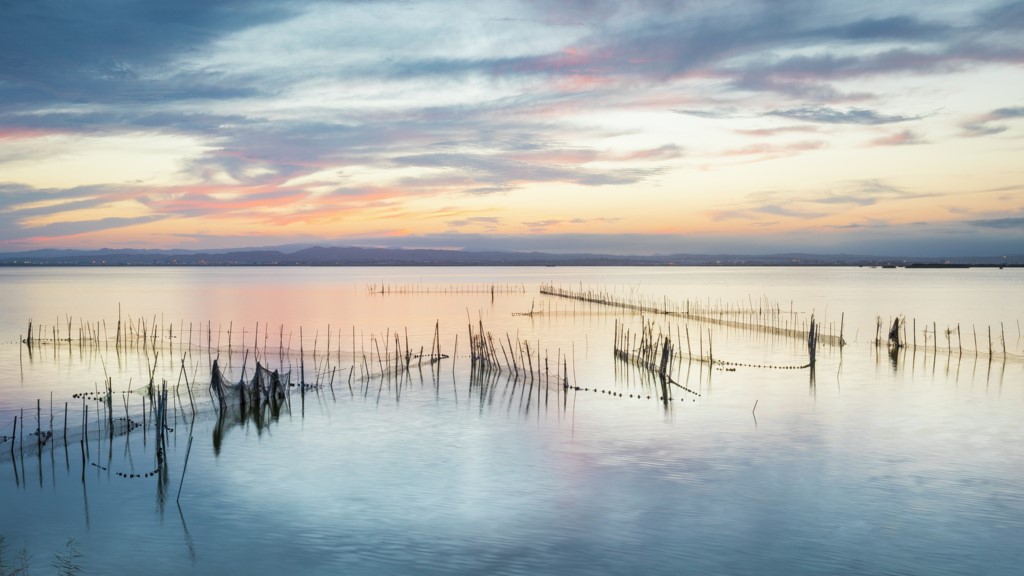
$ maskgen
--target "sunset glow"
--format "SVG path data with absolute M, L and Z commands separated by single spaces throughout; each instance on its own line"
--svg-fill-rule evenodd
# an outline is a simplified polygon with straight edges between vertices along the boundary
M 52 248 L 226 248 L 301 243 L 651 253 L 778 251 L 997 255 L 1024 251 L 1024 2 L 844 3 L 799 1 L 722 3 L 570 1 L 324 3 L 304 0 L 279 2 L 59 3 L 45 0 L 4 6 L 0 33 L 0 252 Z

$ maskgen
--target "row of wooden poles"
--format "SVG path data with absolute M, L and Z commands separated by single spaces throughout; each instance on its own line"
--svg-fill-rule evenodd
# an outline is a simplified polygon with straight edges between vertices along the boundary
M 694 353 L 689 326 L 685 324 L 686 356 L 676 350 L 676 346 L 671 339 L 671 329 L 667 335 L 659 330 L 658 335 L 654 334 L 655 322 L 644 320 L 638 335 L 617 319 L 615 320 L 613 351 L 616 357 L 622 360 L 648 369 L 653 372 L 663 373 L 666 366 L 670 370 L 675 359 L 727 366 L 744 366 L 793 369 L 813 368 L 816 358 L 816 351 L 818 347 L 819 327 L 812 314 L 807 335 L 808 363 L 800 366 L 755 366 L 714 358 L 712 330 L 707 330 L 707 345 L 705 353 L 704 330 L 698 330 L 696 356 Z M 677 339 L 681 336 L 677 325 Z
M 133 319 L 129 316 L 126 321 L 118 320 L 114 341 L 114 345 L 118 353 L 136 350 L 152 353 L 154 358 L 169 345 L 173 354 L 176 334 L 181 347 L 188 351 L 202 349 L 219 352 L 226 349 L 229 362 L 238 346 L 253 349 L 257 362 L 271 350 L 271 327 L 257 322 L 254 331 L 250 333 L 244 326 L 240 334 L 233 327 L 232 321 L 226 329 L 220 324 L 215 331 L 210 321 L 197 329 L 192 321 L 186 326 L 181 320 L 176 332 L 175 323 L 163 324 L 154 316 L 151 322 L 144 318 Z M 63 333 L 60 325 L 40 327 L 29 320 L 28 325 L 28 337 L 20 340 L 32 354 L 32 349 L 42 344 L 78 342 L 79 346 L 109 343 L 105 321 L 90 323 L 80 322 L 78 339 L 71 336 L 71 320 L 67 324 L 67 331 Z M 328 324 L 325 339 L 318 329 L 313 336 L 312 354 L 315 358 L 322 353 L 328 355 L 337 352 L 339 364 L 342 354 L 343 330 L 333 330 Z M 286 333 L 282 323 L 274 336 L 280 356 L 293 353 L 292 332 Z M 405 363 L 424 358 L 423 350 L 416 354 L 408 348 L 408 334 L 406 333 Z M 435 327 L 435 337 L 430 358 L 432 363 L 441 358 L 439 337 Z M 302 326 L 299 327 L 298 350 L 303 356 L 306 343 Z M 356 345 L 356 329 L 352 327 L 352 358 L 358 358 L 360 349 Z M 391 333 L 381 339 L 386 347 L 392 343 Z M 380 350 L 376 335 L 371 335 L 371 346 Z M 42 337 L 42 333 L 53 333 L 53 339 Z M 319 345 L 322 340 L 326 340 L 326 349 Z M 398 340 L 399 336 L 396 331 L 393 339 Z M 365 355 L 365 341 L 361 347 Z M 395 348 L 401 348 L 400 342 Z
M 559 383 L 553 395 L 568 389 L 568 357 L 559 350 L 552 367 L 547 352 L 525 340 L 512 340 L 508 333 L 502 341 L 485 330 L 482 321 L 469 327 L 471 372 L 470 387 L 488 385 L 480 391 L 482 403 L 486 394 L 493 398 L 496 383 L 505 375 L 512 386 L 510 400 L 516 396 L 517 384 L 523 381 L 521 402 L 525 401 L 528 408 L 536 397 L 536 406 L 547 405 L 551 379 Z M 160 327 L 155 318 L 152 323 L 142 320 L 119 322 L 113 343 L 120 353 L 122 349 L 146 350 L 149 384 L 143 396 L 142 428 L 147 429 L 147 418 L 159 423 L 157 430 L 161 438 L 157 445 L 157 469 L 137 474 L 133 471 L 117 474 L 129 477 L 147 477 L 162 469 L 161 487 L 166 480 L 166 452 L 164 443 L 168 414 L 168 389 L 166 379 L 159 389 L 154 382 L 158 370 L 157 358 L 165 354 L 163 335 L 172 338 L 172 328 Z M 441 360 L 450 357 L 442 351 L 439 322 L 435 322 L 430 352 L 421 347 L 417 354 L 410 344 L 408 332 L 389 331 L 383 338 L 372 334 L 369 339 L 373 352 L 367 355 L 364 338 L 361 353 L 356 348 L 356 336 L 353 328 L 352 367 L 349 372 L 349 385 L 359 369 L 360 377 L 367 380 L 380 376 L 382 383 L 393 375 L 408 375 L 412 367 L 428 364 L 439 369 Z M 108 375 L 105 379 L 103 392 L 75 395 L 82 398 L 82 429 L 83 469 L 89 454 L 89 423 L 93 411 L 86 399 L 95 400 L 97 408 L 104 406 L 106 430 L 111 436 L 131 431 L 134 426 L 128 404 L 129 390 L 125 395 L 125 424 L 114 418 L 113 381 Z M 241 382 L 247 385 L 239 401 L 255 410 L 271 401 L 285 400 L 288 396 L 278 371 L 265 373 L 259 358 L 252 380 L 246 380 L 246 359 L 242 364 Z M 327 353 L 317 358 L 317 335 L 314 339 L 314 357 L 317 361 L 315 386 L 306 382 L 306 358 L 303 334 L 299 328 L 299 371 L 304 403 L 306 388 L 330 388 L 333 393 L 337 365 L 331 368 L 333 331 L 328 328 Z M 25 436 L 25 418 L 16 416 L 10 439 L 12 449 L 17 445 L 24 446 L 31 436 Z M 183 377 L 194 419 L 197 410 L 185 361 L 190 352 L 186 351 L 181 360 L 179 388 Z M 103 322 L 82 329 L 82 341 L 101 341 Z M 258 330 L 243 344 L 247 360 L 250 351 L 248 344 L 254 344 L 258 358 L 262 335 L 265 340 L 267 331 Z M 51 432 L 44 432 L 42 423 L 37 428 L 36 446 L 39 451 L 54 434 L 51 415 Z M 39 344 L 38 328 L 30 322 L 32 338 L 25 338 L 25 345 L 30 347 Z M 211 385 L 221 373 L 218 361 L 211 358 Z M 64 437 L 67 444 L 69 407 L 65 402 Z M 458 357 L 459 338 L 457 333 L 452 357 Z M 105 471 L 110 464 L 101 461 L 92 465 Z M 232 328 L 228 325 L 228 349 L 235 345 L 231 338 Z M 192 441 L 191 435 L 184 462 L 186 469 Z M 207 341 L 212 342 L 212 331 L 207 321 Z M 226 398 L 218 393 L 221 408 L 226 404 Z M 37 419 L 41 420 L 41 406 L 37 406 Z M 279 334 L 283 348 L 283 326 Z M 63 341 L 54 332 L 54 341 Z M 97 409 L 95 413 L 98 422 L 101 411 Z
M 573 290 L 546 284 L 540 287 L 541 294 L 580 301 L 638 313 L 683 318 L 705 324 L 711 324 L 792 338 L 804 341 L 808 336 L 813 320 L 805 321 L 798 320 L 793 312 L 783 312 L 778 305 L 762 301 L 762 306 L 748 309 L 726 306 L 718 307 L 696 301 L 672 302 L 666 297 L 658 300 L 639 297 L 621 297 L 602 290 Z M 842 316 L 836 333 L 834 324 L 830 324 L 827 333 L 822 333 L 820 324 L 815 326 L 816 343 L 831 346 L 842 346 L 846 343 L 843 336 L 844 320 Z
M 681 354 L 676 352 L 676 345 L 672 340 L 670 334 L 665 334 L 660 331 L 655 335 L 653 321 L 643 321 L 638 337 L 623 323 L 616 319 L 613 349 L 613 354 L 618 361 L 636 367 L 642 371 L 656 376 L 655 385 L 659 389 L 657 397 L 667 407 L 672 400 L 672 385 L 699 397 L 699 393 L 674 380 L 671 376 L 678 359 L 684 359 Z M 711 335 L 709 330 L 708 339 L 707 356 L 704 356 L 702 336 L 700 340 L 699 355 L 695 358 L 689 348 L 685 358 L 687 362 L 695 361 L 711 364 L 715 363 L 712 350 Z M 688 348 L 689 347 L 689 332 L 687 327 Z
M 526 294 L 526 287 L 522 284 L 459 284 L 455 285 L 399 284 L 374 283 L 366 285 L 367 293 L 372 294 L 384 295 L 391 294 L 489 294 L 493 295 L 500 294 Z
M 499 372 L 507 369 L 517 377 L 521 374 L 526 378 L 549 381 L 551 374 L 548 352 L 546 350 L 542 355 L 539 343 L 531 350 L 529 341 L 517 338 L 514 344 L 508 332 L 505 335 L 505 339 L 495 338 L 491 332 L 485 331 L 481 319 L 475 331 L 472 322 L 468 324 L 470 343 L 471 370 L 495 370 Z M 563 385 L 568 383 L 568 359 L 559 348 L 555 360 L 555 380 Z
M 534 347 L 528 340 L 512 339 L 508 333 L 503 340 L 484 330 L 482 319 L 476 330 L 472 323 L 468 326 L 470 349 L 471 372 L 494 371 L 500 373 L 507 370 L 517 379 L 521 377 L 534 381 L 553 379 L 565 385 L 568 381 L 568 357 L 559 350 L 555 356 L 553 372 L 548 352 L 540 349 L 539 341 Z M 354 376 L 362 379 L 408 371 L 413 366 L 434 365 L 450 356 L 442 352 L 438 320 L 436 321 L 429 355 L 422 346 L 417 354 L 410 345 L 408 332 L 389 331 L 381 338 L 371 333 L 369 353 L 363 337 L 357 350 L 355 327 L 352 331 L 352 365 L 348 377 L 350 385 Z M 116 349 L 128 348 L 146 351 L 147 370 L 150 400 L 155 389 L 154 381 L 164 334 L 173 345 L 174 324 L 160 326 L 155 316 L 151 323 L 143 319 L 132 319 L 125 321 L 118 319 L 115 342 Z M 299 327 L 299 382 L 304 392 L 307 386 L 317 388 L 333 384 L 338 366 L 330 367 L 333 331 L 328 326 L 326 354 L 317 359 L 319 333 L 314 337 L 313 348 L 316 384 L 306 382 L 304 333 Z M 259 322 L 252 336 L 252 345 L 255 352 L 258 378 L 261 373 L 260 355 L 261 337 L 265 357 L 269 329 L 261 331 Z M 99 341 L 106 322 L 82 324 L 81 341 Z M 179 380 L 184 377 L 193 413 L 195 406 L 183 355 Z M 220 350 L 222 330 L 218 329 L 217 348 L 213 348 L 212 325 L 207 321 L 207 341 L 210 350 Z M 39 342 L 39 333 L 29 321 L 29 337 L 24 340 L 29 347 Z M 218 361 L 212 359 L 211 382 L 216 384 L 221 373 Z M 228 359 L 232 354 L 234 329 L 232 322 L 227 329 Z M 284 330 L 282 325 L 278 335 L 282 354 L 285 348 Z M 249 348 L 245 346 L 246 360 L 242 364 L 242 381 L 244 381 Z M 341 357 L 341 333 L 337 334 L 339 364 Z M 191 351 L 193 326 L 190 322 L 188 346 Z M 106 399 L 109 403 L 111 381 L 108 376 Z M 458 354 L 458 334 L 456 334 L 453 356 Z M 54 328 L 54 341 L 60 340 L 58 331 Z M 69 318 L 67 334 L 71 334 L 71 322 Z M 281 376 L 269 376 L 272 383 Z M 289 335 L 287 347 L 290 353 L 291 340 Z M 243 328 L 243 341 L 247 337 Z M 250 397 L 250 404 L 257 399 Z
M 108 446 L 112 446 L 114 436 L 131 433 L 134 428 L 141 427 L 144 434 L 148 430 L 147 415 L 156 435 L 155 468 L 144 472 L 117 472 L 120 477 L 147 477 L 159 474 L 166 466 L 166 446 L 168 427 L 168 389 L 166 381 L 152 396 L 152 401 L 148 410 L 145 395 L 142 401 L 142 425 L 131 419 L 126 394 L 124 400 L 125 415 L 123 427 L 120 423 L 120 418 L 115 416 L 112 389 L 112 382 L 109 378 L 104 384 L 104 393 L 93 396 L 103 407 L 102 414 L 98 406 L 94 411 L 95 421 L 90 420 L 89 404 L 82 398 L 80 450 L 82 459 L 82 482 L 85 482 L 86 463 L 92 461 L 90 438 L 90 430 L 93 421 L 96 427 L 95 436 L 100 442 L 107 435 Z M 43 449 L 48 443 L 52 446 L 55 441 L 54 413 L 51 400 L 49 430 L 44 430 L 41 409 L 41 402 L 37 399 L 36 428 L 34 432 L 26 433 L 24 411 L 15 417 L 11 437 L 4 436 L 2 441 L 10 441 L 10 455 L 14 461 L 15 446 L 19 447 L 21 454 L 25 455 L 25 437 L 35 436 L 34 445 L 38 457 L 42 456 Z M 63 416 L 63 444 L 67 449 L 69 428 L 68 417 L 70 411 L 69 404 L 65 401 Z M 95 467 L 106 470 L 106 465 L 92 463 Z
M 884 340 L 892 348 L 930 349 L 935 353 L 939 352 L 940 333 L 935 322 L 931 322 L 930 331 L 928 323 L 923 323 L 921 334 L 922 338 L 919 343 L 916 317 L 908 321 L 903 317 L 895 317 L 891 323 L 884 323 L 879 315 L 876 320 L 875 346 L 880 346 Z M 960 323 L 954 327 L 947 326 L 943 333 L 947 344 L 942 350 L 950 354 L 955 352 L 962 357 L 964 350 L 964 342 Z M 980 357 L 986 352 L 979 347 L 977 328 L 972 324 L 971 329 L 973 346 L 966 351 Z M 1006 346 L 1005 326 L 1000 322 L 998 339 L 1003 360 L 1010 358 Z M 992 328 L 990 324 L 987 328 L 987 356 L 991 359 L 997 355 L 998 350 L 994 345 Z M 889 326 L 887 338 L 882 337 L 884 326 Z M 955 347 L 952 341 L 954 334 L 956 338 Z
M 70 347 L 74 342 L 81 348 L 89 346 L 93 347 L 108 346 L 110 341 L 105 320 L 92 323 L 80 319 L 76 328 L 72 317 L 67 317 L 63 323 L 59 319 L 51 326 L 34 324 L 32 320 L 28 321 L 27 336 L 19 338 L 31 354 L 36 348 L 46 345 L 66 344 Z M 158 350 L 165 339 L 173 343 L 175 335 L 174 323 L 161 325 L 154 316 L 151 322 L 142 317 L 122 319 L 119 312 L 113 343 L 118 353 L 131 349 Z M 193 345 L 193 337 L 197 332 L 190 322 L 188 329 L 188 345 L 190 349 Z M 212 326 L 207 325 L 208 348 L 212 346 Z M 183 320 L 178 330 L 179 339 L 185 334 Z M 201 327 L 197 333 L 201 337 L 203 331 Z M 218 346 L 221 331 L 218 326 Z M 229 343 L 232 330 L 228 330 Z
M 535 380 L 545 386 L 552 378 L 564 388 L 568 387 L 568 356 L 557 352 L 553 375 L 547 351 L 541 352 L 539 344 L 532 346 L 529 341 L 516 339 L 516 346 L 507 333 L 502 341 L 485 330 L 481 320 L 476 327 L 469 325 L 471 373 L 470 380 L 471 386 L 489 379 L 497 382 L 496 376 L 505 372 L 513 383 L 530 381 L 528 389 L 532 396 Z M 442 353 L 438 322 L 436 322 L 429 356 L 421 346 L 419 354 L 413 353 L 406 330 L 404 343 L 397 331 L 383 339 L 385 347 L 382 352 L 376 337 L 370 338 L 377 355 L 362 353 L 361 378 L 381 377 L 410 372 L 411 366 L 436 365 L 449 355 Z M 278 370 L 270 372 L 257 361 L 253 379 L 246 380 L 246 360 L 242 363 L 240 383 L 241 395 L 229 399 L 218 359 L 213 359 L 211 369 L 211 391 L 215 392 L 221 408 L 233 401 L 255 408 L 269 400 L 281 401 L 287 398 L 288 391 Z M 113 378 L 104 379 L 104 390 L 73 395 L 82 399 L 82 438 L 84 453 L 88 454 L 90 410 L 89 399 L 104 407 L 106 429 L 112 437 L 120 428 L 114 417 Z M 146 366 L 150 381 L 142 398 L 142 427 L 146 427 L 147 414 L 155 410 L 154 422 L 161 422 L 159 432 L 166 428 L 167 412 L 167 381 L 158 389 L 153 382 L 157 368 L 155 353 L 153 363 Z M 304 394 L 307 388 L 333 387 L 336 366 L 328 370 L 329 366 L 318 367 L 315 385 L 305 383 L 304 361 L 300 360 L 300 384 Z M 11 436 L 1 438 L 5 442 L 24 447 L 26 437 L 24 411 L 15 417 Z M 41 403 L 37 402 L 36 444 L 39 450 L 53 437 L 52 406 L 50 432 L 43 431 Z M 194 418 L 196 406 L 185 363 L 187 355 L 182 357 L 178 388 L 183 377 Z M 124 395 L 125 431 L 130 431 L 134 426 L 128 404 L 131 387 Z M 67 443 L 69 406 L 65 401 L 64 418 L 64 438 Z M 350 384 L 359 357 L 354 354 L 349 376 Z M 158 447 L 158 462 L 164 462 L 162 447 Z M 454 356 L 458 354 L 458 335 L 456 335 Z M 379 372 L 370 369 L 375 358 Z M 330 375 L 329 385 L 324 374 L 328 371 Z M 395 345 L 392 350 L 387 346 L 391 341 Z M 152 411 L 146 408 L 148 398 Z M 99 423 L 100 410 L 95 412 Z M 101 429 L 97 423 L 97 435 Z
M 439 321 L 435 321 L 430 353 L 422 345 L 417 353 L 411 345 L 407 328 L 403 332 L 387 330 L 380 338 L 374 334 L 370 335 L 368 349 L 364 338 L 360 338 L 358 347 L 354 328 L 352 334 L 352 363 L 348 376 L 349 386 L 356 377 L 360 380 L 408 372 L 413 367 L 432 366 L 451 356 L 442 351 Z M 549 380 L 552 376 L 550 361 L 547 351 L 541 351 L 539 343 L 532 347 L 529 341 L 517 339 L 513 341 L 506 332 L 504 340 L 485 330 L 481 319 L 476 326 L 468 323 L 469 349 L 471 372 L 484 371 L 511 372 L 515 378 L 521 377 L 533 380 Z M 327 353 L 317 360 L 317 342 L 314 338 L 315 383 L 307 383 L 305 373 L 304 337 L 300 326 L 299 367 L 299 386 L 318 388 L 333 385 L 337 367 L 330 367 L 331 347 L 331 332 L 328 328 Z M 568 380 L 568 357 L 560 350 L 556 353 L 554 379 L 565 384 Z M 257 353 L 257 371 L 261 368 L 258 351 L 258 328 L 254 337 Z M 456 333 L 452 356 L 458 356 L 459 339 Z M 242 377 L 244 382 L 245 364 L 243 360 Z M 214 381 L 220 370 L 214 370 Z
M 87 441 L 88 430 L 90 426 L 89 407 L 87 400 L 92 399 L 104 406 L 102 419 L 99 409 L 95 410 L 97 429 L 97 434 L 102 435 L 101 423 L 105 423 L 108 434 L 113 437 L 118 427 L 114 424 L 121 418 L 115 416 L 115 406 L 113 400 L 112 378 L 108 378 L 104 383 L 103 392 L 73 395 L 82 400 L 82 418 L 80 428 Z M 54 438 L 54 414 L 51 397 L 50 416 L 50 425 L 48 430 L 44 430 L 42 424 L 41 401 L 37 398 L 36 430 L 26 434 L 24 427 L 26 421 L 23 408 L 15 418 L 11 436 L 0 436 L 1 441 L 20 440 L 19 444 L 24 448 L 24 439 L 29 436 L 35 436 L 36 447 L 41 448 Z M 143 427 L 145 427 L 147 414 L 146 399 L 150 397 L 150 408 L 156 411 L 153 423 L 158 426 L 166 426 L 167 382 L 163 381 L 162 388 L 150 388 L 149 392 L 142 396 L 142 409 Z M 133 428 L 128 401 L 131 390 L 123 394 L 125 428 L 129 429 Z M 69 402 L 65 402 L 63 414 L 63 440 L 67 442 L 69 426 L 68 417 L 70 410 Z
M 384 335 L 369 335 L 369 350 L 364 336 L 357 339 L 355 326 L 351 333 L 353 370 L 358 368 L 360 377 L 369 377 L 379 368 L 379 373 L 409 369 L 412 365 L 433 364 L 450 357 L 442 352 L 438 320 L 436 323 L 429 355 L 423 347 L 417 352 L 409 345 L 408 329 L 403 334 L 389 329 Z M 123 351 L 136 350 L 145 352 L 151 384 L 160 352 L 169 344 L 173 355 L 175 327 L 173 323 L 160 325 L 155 315 L 151 323 L 143 318 L 118 320 L 114 344 L 119 354 Z M 226 344 L 228 364 L 239 343 L 248 351 L 251 344 L 257 363 L 268 355 L 271 330 L 257 322 L 255 330 L 249 335 L 243 326 L 240 343 L 236 341 L 238 335 L 231 321 L 225 332 L 220 325 L 214 332 L 211 322 L 197 332 L 200 340 L 205 327 L 205 349 L 220 352 Z M 528 342 L 519 343 L 518 347 L 509 346 L 503 363 L 491 358 L 488 351 L 473 334 L 470 326 L 470 339 L 473 344 L 471 351 L 474 367 L 481 362 L 527 375 L 543 372 L 542 366 L 533 367 L 535 353 L 540 362 L 539 351 L 531 350 Z M 338 363 L 342 362 L 342 330 L 335 331 L 328 324 L 326 336 L 326 350 L 320 344 L 322 334 L 319 330 L 314 335 L 312 349 L 313 359 L 317 366 L 317 374 L 324 374 L 321 365 L 327 366 L 336 347 Z M 105 335 L 105 321 L 94 324 L 82 322 L 80 343 L 110 342 Z M 202 349 L 203 342 L 194 347 L 196 331 L 192 322 L 186 327 L 181 320 L 178 335 L 188 334 L 187 341 L 181 339 L 181 345 L 185 350 Z M 282 324 L 275 339 L 281 356 L 292 353 L 292 333 L 286 334 Z M 28 321 L 28 337 L 22 340 L 31 353 L 33 347 L 49 341 L 41 339 L 39 327 Z M 305 340 L 303 328 L 299 327 L 300 380 L 305 383 Z M 53 326 L 54 342 L 73 342 L 71 337 L 59 338 L 62 334 L 60 328 Z M 72 325 L 70 319 L 67 325 L 69 334 Z M 456 334 L 455 345 L 457 354 L 458 338 Z
M 688 362 L 695 361 L 712 365 L 734 366 L 739 364 L 714 358 L 712 342 L 712 333 L 708 329 L 707 354 L 704 353 L 703 332 L 698 340 L 698 354 L 695 358 L 692 350 L 688 324 L 686 328 L 687 352 L 685 357 L 676 352 L 676 347 L 671 338 L 671 330 L 667 335 L 660 330 L 655 334 L 655 323 L 651 321 L 643 321 L 638 335 L 632 332 L 624 323 L 616 319 L 614 337 L 613 352 L 617 360 L 636 367 L 646 372 L 657 376 L 657 383 L 660 387 L 660 393 L 658 397 L 667 407 L 672 399 L 672 386 L 678 387 L 685 391 L 699 396 L 699 393 L 673 380 L 671 376 L 677 359 L 684 359 Z M 807 364 L 802 366 L 763 366 L 771 368 L 801 369 L 810 367 L 811 381 L 813 385 L 819 327 L 812 314 L 806 338 L 809 360 Z

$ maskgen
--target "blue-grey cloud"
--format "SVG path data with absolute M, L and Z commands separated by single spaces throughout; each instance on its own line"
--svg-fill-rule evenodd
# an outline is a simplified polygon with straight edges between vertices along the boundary
M 824 212 L 819 212 L 796 209 L 790 206 L 771 204 L 767 204 L 752 209 L 752 211 L 776 216 L 784 216 L 790 218 L 798 218 L 802 219 L 819 218 L 827 214 Z
M 9 2 L 4 4 L 0 27 L 0 77 L 4 81 L 0 92 L 11 106 L 31 100 L 48 102 L 145 101 L 179 97 L 192 98 L 204 84 L 186 76 L 179 82 L 167 82 L 164 67 L 183 54 L 198 53 L 226 34 L 254 26 L 280 21 L 295 15 L 292 5 L 284 2 L 231 0 L 186 0 L 170 3 L 155 3 L 142 0 L 83 2 L 65 2 L 58 0 L 38 0 L 31 2 Z
M 141 216 L 132 218 L 113 217 L 90 220 L 67 222 L 58 222 L 29 228 L 13 229 L 6 229 L 0 232 L 0 242 L 6 242 L 28 236 L 32 237 L 59 238 L 90 232 L 113 229 L 160 220 L 160 216 Z
M 470 226 L 481 226 L 493 228 L 497 224 L 501 223 L 502 218 L 498 217 L 480 216 L 472 217 L 445 221 L 447 222 L 445 223 L 454 228 L 458 228 Z
M 734 108 L 719 109 L 679 109 L 674 111 L 678 113 L 686 115 L 695 116 L 700 118 L 715 119 L 732 118 L 736 116 L 738 111 Z
M 853 207 L 871 206 L 889 201 L 927 198 L 939 195 L 932 192 L 919 192 L 909 191 L 876 178 L 839 183 L 834 190 L 808 192 L 770 190 L 749 194 L 745 200 L 736 204 L 709 212 L 708 216 L 715 221 L 723 221 L 740 219 L 763 223 L 767 223 L 763 216 L 778 216 L 795 220 L 811 220 L 842 213 Z
M 469 195 L 479 196 L 483 196 L 495 194 L 502 194 L 507 193 L 515 189 L 514 187 L 506 185 L 500 186 L 486 186 L 469 188 L 465 190 L 465 193 Z
M 920 119 L 922 116 L 912 116 L 893 114 L 883 114 L 873 110 L 858 108 L 854 108 L 844 111 L 826 107 L 802 107 L 790 109 L 770 111 L 768 115 L 817 123 L 834 124 L 850 124 L 873 125 L 897 123 Z
M 956 30 L 950 24 L 927 22 L 905 15 L 882 18 L 869 18 L 820 30 L 819 33 L 826 37 L 833 37 L 851 40 L 909 40 L 918 39 L 933 42 L 940 40 Z
M 1009 129 L 1009 126 L 999 121 L 1011 119 L 1024 118 L 1024 107 L 1008 107 L 996 109 L 987 114 L 979 116 L 961 124 L 962 134 L 966 136 L 984 136 L 998 134 L 1004 132 Z
M 19 227 L 18 222 L 24 218 L 49 216 L 73 210 L 92 208 L 115 201 L 124 199 L 130 196 L 130 189 L 119 185 L 85 186 L 66 188 L 38 188 L 16 183 L 0 183 L 0 226 L 5 227 L 12 226 Z
M 982 12 L 979 16 L 979 24 L 986 27 L 997 29 L 1009 30 L 1015 33 L 1019 32 L 1024 26 L 1024 2 L 1017 0 L 1003 3 Z
M 1024 231 L 1024 217 L 1010 217 L 1006 218 L 968 220 L 964 223 L 975 227 L 1002 230 L 1019 230 Z
M 535 164 L 510 160 L 501 156 L 489 156 L 455 153 L 430 153 L 408 156 L 395 157 L 392 162 L 405 166 L 451 169 L 468 178 L 471 182 L 491 184 L 490 188 L 497 187 L 505 187 L 518 182 L 568 182 L 591 186 L 601 186 L 634 184 L 658 173 L 658 169 L 616 169 L 601 171 L 570 166 L 562 166 Z M 420 180 L 414 178 L 405 180 L 405 184 L 410 186 L 429 182 L 429 179 Z

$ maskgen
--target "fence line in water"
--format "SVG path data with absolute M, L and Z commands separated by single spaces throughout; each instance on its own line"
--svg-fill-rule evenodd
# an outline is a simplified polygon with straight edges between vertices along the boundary
M 658 300 L 635 297 L 630 299 L 621 298 L 604 291 L 566 289 L 547 284 L 540 286 L 540 294 L 581 301 L 635 312 L 681 318 L 707 324 L 711 324 L 798 339 L 806 340 L 812 325 L 810 321 L 798 323 L 793 312 L 783 312 L 777 303 L 769 303 L 765 306 L 747 309 L 709 306 L 697 301 L 674 302 L 665 297 Z M 846 343 L 843 337 L 843 323 L 837 335 L 830 328 L 829 333 L 818 333 L 816 339 L 818 344 L 841 347 Z

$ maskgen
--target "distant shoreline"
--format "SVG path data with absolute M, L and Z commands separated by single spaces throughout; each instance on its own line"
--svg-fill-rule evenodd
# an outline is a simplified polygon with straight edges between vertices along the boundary
M 167 262 L 135 263 L 18 262 L 0 262 L 0 268 L 208 268 L 277 267 L 328 267 L 343 268 L 366 267 L 437 267 L 457 267 L 461 268 L 492 267 L 520 268 L 527 267 L 638 267 L 649 268 L 742 267 L 769 267 L 782 268 L 787 267 L 810 268 L 866 268 L 922 270 L 940 269 L 1005 268 L 1024 268 L 1023 263 L 1005 264 L 982 263 L 954 264 L 932 263 L 917 263 L 893 265 L 881 262 L 860 264 L 846 263 L 761 263 L 754 262 L 742 263 L 719 262 L 693 263 L 630 262 L 602 263 L 580 262 L 541 263 L 529 262 L 480 262 L 476 263 L 432 262 L 380 262 L 376 263 L 360 262 L 345 263 L 317 262 L 257 263 L 236 262 L 198 263 L 171 263 Z
M 292 250 L 275 247 L 214 251 L 104 249 L 100 250 L 39 250 L 17 253 L 0 254 L 0 267 L 141 267 L 164 266 L 187 267 L 275 266 L 390 267 L 468 267 L 497 266 L 506 267 L 547 266 L 600 267 L 625 266 L 650 267 L 693 266 L 728 266 L 875 267 L 921 269 L 944 269 L 978 267 L 1024 267 L 1024 255 L 942 257 L 888 256 L 865 254 L 821 254 L 799 253 L 751 254 L 695 254 L 621 255 L 594 253 L 561 253 L 348 247 L 344 246 L 310 246 Z

